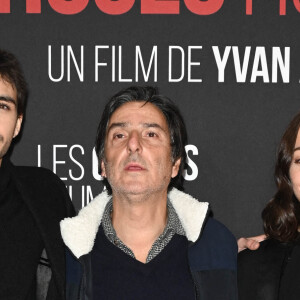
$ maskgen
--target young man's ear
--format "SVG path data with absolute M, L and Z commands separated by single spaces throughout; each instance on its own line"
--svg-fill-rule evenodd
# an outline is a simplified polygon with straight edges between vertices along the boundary
M 179 169 L 181 161 L 181 158 L 180 158 L 176 160 L 174 164 L 173 164 L 171 177 L 173 178 L 177 176 L 178 174 Z
M 23 117 L 23 115 L 19 115 L 17 118 L 17 119 L 16 123 L 13 137 L 15 138 L 19 133 L 21 128 Z

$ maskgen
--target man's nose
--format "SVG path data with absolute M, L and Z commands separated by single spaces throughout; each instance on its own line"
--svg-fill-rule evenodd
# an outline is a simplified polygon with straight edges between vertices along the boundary
M 127 149 L 129 153 L 140 152 L 142 151 L 142 147 L 139 133 L 135 131 L 131 132 L 128 140 Z

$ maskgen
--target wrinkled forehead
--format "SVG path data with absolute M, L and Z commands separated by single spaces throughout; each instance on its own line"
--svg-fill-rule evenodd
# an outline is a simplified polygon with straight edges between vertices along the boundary
M 108 122 L 107 131 L 113 123 L 125 123 L 129 125 L 136 125 L 145 123 L 154 124 L 158 124 L 159 126 L 167 131 L 169 131 L 167 122 L 166 118 L 163 113 L 158 107 L 151 103 L 144 101 L 136 101 L 132 102 L 129 102 L 122 105 L 115 110 L 112 114 Z

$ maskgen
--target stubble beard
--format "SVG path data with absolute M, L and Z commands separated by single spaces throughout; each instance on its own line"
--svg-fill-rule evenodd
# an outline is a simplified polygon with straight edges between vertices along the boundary
M 105 166 L 106 174 L 107 179 L 110 185 L 112 190 L 112 194 L 120 197 L 129 199 L 130 202 L 139 203 L 145 201 L 154 195 L 167 189 L 167 187 L 170 181 L 165 178 L 161 181 L 161 183 L 156 186 L 151 186 L 147 185 L 142 189 L 138 182 L 130 186 L 126 185 L 120 184 L 114 180 L 115 177 L 113 165 L 104 159 L 103 161 Z M 123 169 L 128 163 L 133 162 L 138 163 L 145 167 L 147 166 L 144 160 L 137 155 L 132 155 L 121 165 Z M 165 171 L 160 169 L 161 166 L 158 162 L 156 168 L 160 171 L 158 172 Z

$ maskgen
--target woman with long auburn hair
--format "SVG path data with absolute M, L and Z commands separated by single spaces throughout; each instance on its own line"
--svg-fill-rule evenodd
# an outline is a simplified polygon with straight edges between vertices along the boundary
M 264 225 L 264 229 L 267 239 L 261 243 L 259 249 L 255 251 L 246 250 L 241 252 L 238 257 L 238 274 L 239 300 L 300 300 L 300 198 L 300 113 L 298 113 L 288 126 L 281 140 L 278 150 L 277 161 L 275 169 L 275 175 L 277 190 L 274 196 L 263 210 L 262 215 Z

